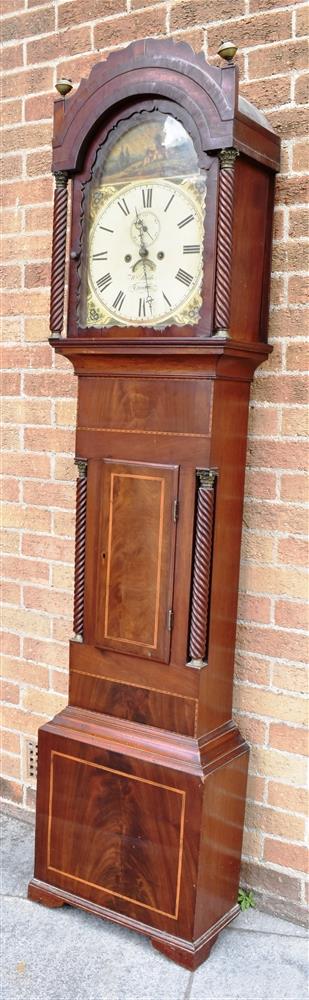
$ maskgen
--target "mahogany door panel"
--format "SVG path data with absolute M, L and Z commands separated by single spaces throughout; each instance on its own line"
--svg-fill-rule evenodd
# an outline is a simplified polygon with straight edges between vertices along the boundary
M 94 614 L 95 607 L 98 602 L 98 588 L 102 597 L 102 574 L 106 573 L 106 548 L 97 527 L 102 516 L 102 503 L 105 510 L 109 509 L 109 503 L 102 493 L 102 463 L 90 461 L 88 465 L 88 475 L 87 530 L 84 641 L 91 646 L 100 645 L 105 656 L 110 656 L 105 662 L 105 676 L 117 680 L 122 678 L 134 682 L 134 664 L 129 679 L 127 665 L 123 658 L 112 656 L 112 649 L 131 655 L 137 663 L 135 683 L 142 684 L 144 680 L 144 670 L 141 659 L 138 664 L 137 658 L 144 657 L 143 645 L 134 646 L 114 645 L 102 638 L 101 630 L 98 638 L 98 619 L 102 623 L 102 612 L 101 608 Z M 169 665 L 177 670 L 186 666 L 188 659 L 188 640 L 190 625 L 192 560 L 195 525 L 196 490 L 197 485 L 196 468 L 201 467 L 207 469 L 209 465 L 209 450 L 204 449 L 199 457 L 193 450 L 190 462 L 181 463 L 179 474 L 177 517 L 177 543 L 175 549 L 175 567 L 173 593 L 167 612 L 172 608 L 173 612 L 170 656 Z M 148 655 L 153 661 L 152 670 L 160 670 L 156 683 L 162 689 L 162 669 L 153 662 L 162 659 L 159 654 L 156 658 L 155 650 L 148 650 Z M 91 664 L 94 654 L 93 650 L 86 653 L 87 669 L 91 670 Z M 81 650 L 72 648 L 72 657 L 81 656 Z M 181 689 L 187 690 L 182 674 Z M 105 524 L 105 535 L 108 534 L 108 524 Z M 185 675 L 193 676 L 187 670 Z M 100 664 L 100 674 L 104 664 Z M 172 532 L 176 528 L 173 523 Z M 176 683 L 176 675 L 172 683 Z
M 172 607 L 176 526 L 175 515 L 178 493 L 178 466 L 145 465 L 132 462 L 122 463 L 107 460 L 102 463 L 101 488 L 101 503 L 97 573 L 97 597 L 95 621 L 95 643 L 100 646 L 168 662 L 170 650 L 170 632 L 172 620 Z

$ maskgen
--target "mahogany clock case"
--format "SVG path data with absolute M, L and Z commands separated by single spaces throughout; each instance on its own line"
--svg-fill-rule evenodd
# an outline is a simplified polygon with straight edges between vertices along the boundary
M 55 102 L 54 163 L 56 181 L 51 300 L 51 344 L 72 363 L 78 379 L 76 540 L 74 638 L 70 645 L 69 707 L 40 729 L 35 872 L 28 895 L 51 906 L 75 905 L 148 935 L 155 946 L 186 967 L 194 968 L 205 959 L 220 930 L 236 915 L 249 748 L 231 720 L 234 657 L 249 395 L 254 369 L 268 356 L 267 324 L 274 172 L 278 167 L 278 139 L 253 110 L 239 110 L 236 67 L 212 68 L 185 45 L 146 39 L 98 64 L 72 97 Z M 192 138 L 207 185 L 202 308 L 198 323 L 184 327 L 171 324 L 164 330 L 139 327 L 80 328 L 78 321 L 81 261 L 86 240 L 84 199 L 97 153 L 119 123 L 144 113 L 175 116 Z M 62 338 L 66 228 L 66 177 L 73 178 L 69 301 L 67 337 Z

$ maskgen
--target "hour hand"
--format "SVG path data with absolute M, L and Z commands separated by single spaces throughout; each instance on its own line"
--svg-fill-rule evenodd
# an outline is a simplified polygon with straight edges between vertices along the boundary
M 141 247 L 143 248 L 145 247 L 144 240 L 144 233 L 146 233 L 150 241 L 153 241 L 153 237 L 152 237 L 148 227 L 143 218 L 139 214 L 136 207 L 135 208 L 136 218 L 135 225 L 139 231 L 139 236 L 141 243 Z
M 135 225 L 136 227 L 139 231 L 140 238 L 142 241 L 143 237 L 142 235 L 144 227 L 142 220 L 138 212 L 136 206 L 135 209 L 136 218 Z

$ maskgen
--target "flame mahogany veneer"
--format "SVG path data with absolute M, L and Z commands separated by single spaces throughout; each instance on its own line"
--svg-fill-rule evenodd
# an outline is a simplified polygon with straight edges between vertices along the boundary
M 78 411 L 76 441 L 78 464 L 74 639 L 70 645 L 69 706 L 40 729 L 35 870 L 28 896 L 51 907 L 71 904 L 149 936 L 155 947 L 191 970 L 206 958 L 220 930 L 236 915 L 249 748 L 231 719 L 238 583 L 250 384 L 256 367 L 268 357 L 267 327 L 274 175 L 279 163 L 278 139 L 256 113 L 238 103 L 236 66 L 212 67 L 186 45 L 146 39 L 98 64 L 70 99 L 56 101 L 53 163 L 56 185 L 52 283 L 51 342 L 57 352 L 71 361 L 78 380 Z M 203 304 L 199 325 L 188 328 L 80 330 L 77 319 L 78 263 L 82 236 L 83 186 L 89 179 L 96 152 L 118 120 L 153 108 L 175 116 L 191 134 L 208 183 L 204 257 Z M 73 183 L 68 328 L 62 340 L 66 198 L 60 194 L 70 176 Z

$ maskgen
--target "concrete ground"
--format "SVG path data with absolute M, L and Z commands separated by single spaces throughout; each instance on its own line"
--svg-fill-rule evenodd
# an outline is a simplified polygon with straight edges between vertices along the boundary
M 27 823 L 2 813 L 3 862 L 2 951 L 3 959 L 2 1000 L 135 1000 L 307 1000 L 307 953 L 306 932 L 302 927 L 251 909 L 237 918 L 220 936 L 207 961 L 196 972 L 191 973 L 171 962 L 153 949 L 147 939 L 69 907 L 52 910 L 27 900 L 27 884 L 33 873 L 33 827 Z

